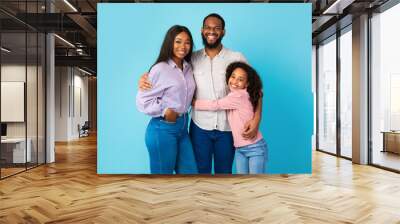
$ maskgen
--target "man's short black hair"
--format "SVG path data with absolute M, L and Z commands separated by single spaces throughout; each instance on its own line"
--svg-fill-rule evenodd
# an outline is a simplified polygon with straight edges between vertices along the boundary
M 220 20 L 222 24 L 222 29 L 226 28 L 225 27 L 225 22 L 223 18 L 219 14 L 215 13 L 212 13 L 208 15 L 203 19 L 203 27 L 207 18 L 208 19 L 210 17 L 214 17 Z

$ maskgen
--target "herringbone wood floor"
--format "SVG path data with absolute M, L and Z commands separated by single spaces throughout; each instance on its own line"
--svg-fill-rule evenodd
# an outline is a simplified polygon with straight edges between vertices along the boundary
M 96 137 L 89 137 L 75 142 L 56 144 L 56 163 L 40 167 L 7 179 L 0 181 L 0 223 L 216 223 L 220 224 L 231 223 L 394 223 L 400 223 L 400 175 L 372 167 L 355 165 L 348 161 L 317 152 L 313 156 L 313 175 L 228 176 L 208 177 L 201 176 L 183 177 L 169 176 L 171 177 L 127 175 L 97 176 L 96 171 Z

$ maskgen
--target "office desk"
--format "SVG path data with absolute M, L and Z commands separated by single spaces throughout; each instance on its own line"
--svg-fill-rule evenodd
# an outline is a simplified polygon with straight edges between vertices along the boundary
M 27 138 L 27 143 L 26 152 L 25 149 L 25 138 L 8 138 L 4 139 L 1 139 L 1 153 L 2 159 L 6 159 L 6 163 L 20 163 L 31 162 L 31 146 L 32 142 L 30 138 Z M 24 160 L 27 159 L 27 161 Z
M 385 131 L 380 133 L 383 133 L 383 151 L 381 152 L 390 152 L 400 154 L 400 132 L 398 131 Z

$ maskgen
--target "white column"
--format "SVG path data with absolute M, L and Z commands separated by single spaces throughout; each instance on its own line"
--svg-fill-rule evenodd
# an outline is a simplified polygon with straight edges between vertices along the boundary
M 352 53 L 353 51 L 352 60 L 352 71 L 353 75 L 352 80 L 352 93 L 353 97 L 352 104 L 352 162 L 359 164 L 368 164 L 368 15 L 364 14 L 357 18 L 353 19 L 352 30 Z
M 47 105 L 46 112 L 47 117 L 46 118 L 46 135 L 46 142 L 47 146 L 46 151 L 46 163 L 51 163 L 55 161 L 55 148 L 54 144 L 55 126 L 55 53 L 54 34 L 47 34 L 46 39 L 47 50 L 46 55 L 47 59 L 47 67 L 46 86 L 47 84 L 46 95 L 47 99 L 46 100 Z
M 46 63 L 47 61 L 46 70 L 46 163 L 50 163 L 55 162 L 55 147 L 54 143 L 55 127 L 55 47 L 54 34 L 50 33 L 46 35 Z M 47 12 L 54 12 L 54 7 L 51 1 L 47 1 L 46 7 L 48 8 Z

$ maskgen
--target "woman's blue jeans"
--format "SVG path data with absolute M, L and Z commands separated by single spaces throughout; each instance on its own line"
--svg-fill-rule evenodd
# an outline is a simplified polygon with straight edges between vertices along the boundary
M 265 173 L 265 166 L 267 159 L 267 144 L 264 139 L 260 139 L 260 140 L 253 144 L 241 147 L 236 148 L 235 156 L 237 173 L 240 174 L 261 174 Z
M 162 117 L 151 118 L 146 131 L 145 142 L 149 153 L 151 173 L 154 174 L 173 174 L 175 170 L 175 174 L 197 174 L 198 172 L 196 162 L 193 151 L 193 148 L 188 133 L 188 114 L 183 114 L 173 123 L 165 121 Z

